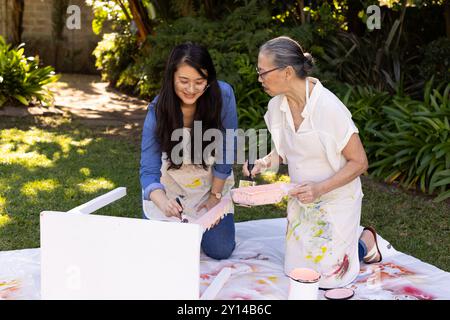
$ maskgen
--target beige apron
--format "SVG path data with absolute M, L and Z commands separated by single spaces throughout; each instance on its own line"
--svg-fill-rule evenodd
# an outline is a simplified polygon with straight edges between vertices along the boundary
M 213 177 L 212 170 L 212 166 L 208 166 L 206 171 L 201 165 L 190 164 L 190 139 L 186 138 L 190 129 L 184 128 L 186 135 L 184 140 L 186 144 L 184 154 L 183 165 L 178 169 L 172 169 L 168 170 L 169 164 L 167 154 L 163 153 L 161 158 L 162 162 L 160 183 L 165 187 L 167 198 L 172 199 L 179 198 L 184 209 L 183 213 L 188 218 L 197 219 L 207 211 L 204 209 L 199 212 L 195 209 L 201 204 L 208 199 L 211 189 Z M 151 201 L 144 201 L 144 213 L 147 218 L 166 221 L 181 221 L 176 217 L 168 217 Z M 227 195 L 234 186 L 234 175 L 232 170 L 230 176 L 226 179 L 222 194 L 223 196 Z M 207 162 L 213 164 L 213 159 L 211 156 Z M 232 208 L 230 213 L 234 213 L 234 208 Z
M 333 288 L 347 285 L 355 279 L 359 272 L 358 246 L 358 231 L 362 196 L 360 179 L 358 178 L 348 184 L 332 191 L 322 196 L 313 203 L 305 205 L 296 199 L 290 198 L 287 209 L 288 224 L 286 234 L 285 272 L 288 274 L 293 268 L 302 267 L 311 268 L 321 273 L 322 277 L 319 284 L 321 288 Z M 319 182 L 336 174 L 330 165 L 318 132 L 312 127 L 302 131 L 302 126 L 294 133 L 293 122 L 289 124 L 284 120 L 282 134 L 283 148 L 286 156 L 291 183 L 302 183 L 308 181 Z M 309 101 L 309 89 L 307 85 L 307 104 Z M 303 121 L 311 121 L 308 117 Z

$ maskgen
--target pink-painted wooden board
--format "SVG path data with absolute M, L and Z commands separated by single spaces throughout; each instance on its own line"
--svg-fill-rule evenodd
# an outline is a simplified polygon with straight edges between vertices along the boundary
M 296 185 L 292 184 L 278 182 L 278 183 L 259 185 L 255 186 L 245 187 L 238 188 L 231 190 L 232 198 L 235 203 L 244 205 L 253 206 L 262 205 L 273 204 L 277 203 L 281 201 L 283 197 L 288 195 L 288 191 Z

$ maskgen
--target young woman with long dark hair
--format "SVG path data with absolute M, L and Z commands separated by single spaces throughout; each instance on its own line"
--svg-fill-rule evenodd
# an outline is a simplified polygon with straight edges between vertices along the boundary
M 143 192 L 144 216 L 149 219 L 180 221 L 182 211 L 187 217 L 197 218 L 220 202 L 221 197 L 227 194 L 234 185 L 234 181 L 231 163 L 226 163 L 227 154 L 233 153 L 233 161 L 236 150 L 235 144 L 227 143 L 225 129 L 237 130 L 236 104 L 233 89 L 229 84 L 217 80 L 214 66 L 208 51 L 202 46 L 190 43 L 175 46 L 170 54 L 166 65 L 162 87 L 159 94 L 149 106 L 143 129 L 141 156 L 140 179 Z M 230 211 L 216 226 L 204 233 L 201 246 L 204 252 L 209 256 L 216 259 L 224 259 L 230 256 L 235 246 L 235 229 L 233 215 Z M 212 152 L 209 157 L 203 156 L 211 142 L 201 140 L 204 133 L 211 129 L 219 130 L 224 134 L 221 138 L 222 147 L 219 153 Z

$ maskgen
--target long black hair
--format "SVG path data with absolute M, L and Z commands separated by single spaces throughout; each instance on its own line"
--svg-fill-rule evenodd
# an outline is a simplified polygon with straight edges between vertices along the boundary
M 202 138 L 204 132 L 209 129 L 216 129 L 223 130 L 221 119 L 222 102 L 221 91 L 216 76 L 216 72 L 210 55 L 206 48 L 200 45 L 188 42 L 174 47 L 168 58 L 165 69 L 162 86 L 156 106 L 157 132 L 157 136 L 159 140 L 162 152 L 166 152 L 169 160 L 169 169 L 178 169 L 182 165 L 173 162 L 171 156 L 172 150 L 180 141 L 171 141 L 172 132 L 176 129 L 183 128 L 183 114 L 181 108 L 181 99 L 175 94 L 174 79 L 174 75 L 180 65 L 184 63 L 195 69 L 203 78 L 207 80 L 208 85 L 206 89 L 196 102 L 196 110 L 194 116 L 194 121 L 202 121 Z M 206 169 L 205 159 L 202 158 L 203 151 L 208 144 L 202 140 L 201 155 L 197 155 L 202 159 L 202 167 Z M 191 155 L 192 163 L 194 163 L 194 135 L 191 131 Z

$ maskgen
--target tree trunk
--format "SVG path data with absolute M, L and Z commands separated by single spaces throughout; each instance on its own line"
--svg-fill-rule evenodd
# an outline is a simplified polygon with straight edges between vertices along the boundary
M 311 22 L 311 10 L 309 10 L 306 16 L 306 23 L 310 24 Z M 313 6 L 312 0 L 308 0 L 308 5 L 307 5 L 310 9 L 314 7 Z M 316 2 L 316 6 L 315 8 L 317 7 L 317 3 Z
M 136 24 L 138 31 L 138 41 L 141 45 L 145 41 L 148 35 L 152 33 L 152 29 L 151 22 L 148 15 L 147 11 L 143 4 L 141 0 L 129 0 L 129 4 L 133 19 Z
M 167 0 L 153 0 L 152 2 L 155 7 L 157 13 L 159 17 L 160 17 L 165 21 L 171 20 L 173 17 L 171 7 L 172 9 L 172 6 L 171 1 Z
M 215 5 L 213 1 L 209 0 L 203 0 L 203 4 L 205 9 L 206 16 L 210 19 L 214 19 L 218 17 L 216 17 L 216 12 L 214 9 Z M 217 4 L 216 5 L 217 7 Z
M 118 3 L 122 10 L 128 22 L 131 22 L 132 18 L 131 18 L 127 8 L 123 2 L 122 0 L 116 0 L 117 4 Z
M 61 52 L 61 48 L 64 48 L 64 38 L 63 34 L 66 23 L 66 14 L 69 3 L 69 0 L 53 0 L 52 7 L 52 39 L 54 48 L 53 53 L 54 53 L 53 62 L 56 71 L 60 71 L 62 66 L 62 58 L 65 52 Z
M 298 11 L 300 18 L 301 23 L 302 25 L 305 24 L 306 21 L 304 9 L 305 5 L 304 4 L 304 0 L 297 0 L 298 7 Z
M 359 11 L 364 10 L 364 8 L 360 0 L 349 0 L 348 3 L 348 10 L 346 15 L 347 17 L 349 31 L 361 37 L 364 33 L 364 27 L 365 27 L 361 20 L 358 16 Z
M 446 31 L 447 38 L 449 38 L 450 40 L 450 0 L 446 0 L 444 4 L 444 15 L 445 19 Z
M 13 10 L 12 15 L 13 27 L 12 42 L 14 46 L 18 45 L 22 42 L 23 24 L 24 1 L 25 0 L 13 0 Z

